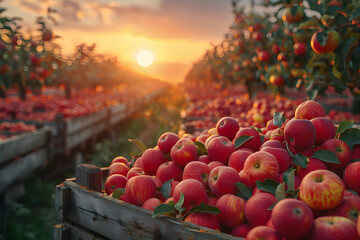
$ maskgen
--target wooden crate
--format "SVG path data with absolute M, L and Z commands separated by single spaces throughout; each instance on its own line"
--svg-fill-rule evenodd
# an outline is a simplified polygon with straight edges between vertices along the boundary
M 88 164 L 83 164 L 77 167 L 77 178 L 65 180 L 64 182 L 56 187 L 56 208 L 59 222 L 54 229 L 54 239 L 79 239 L 78 235 L 85 239 L 189 239 L 200 239 L 231 240 L 240 239 L 230 235 L 188 223 L 180 223 L 173 218 L 163 216 L 155 218 L 151 218 L 151 211 L 143 209 L 134 205 L 125 202 L 108 196 L 92 189 L 101 189 L 102 184 L 101 177 L 107 175 L 106 169 L 101 169 Z
M 23 180 L 32 171 L 44 165 L 47 161 L 51 159 L 51 130 L 47 127 L 43 127 L 33 132 L 25 133 L 8 139 L 0 143 L 0 183 L 0 195 L 12 184 L 18 180 Z

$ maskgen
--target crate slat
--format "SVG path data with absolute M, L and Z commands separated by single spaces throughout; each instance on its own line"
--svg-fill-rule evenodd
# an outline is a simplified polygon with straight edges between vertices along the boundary
M 102 121 L 105 121 L 108 117 L 109 113 L 109 109 L 108 108 L 89 115 L 77 117 L 78 118 L 72 118 L 68 120 L 66 120 L 67 127 L 66 128 L 66 135 L 71 135 L 83 130 L 84 129 L 91 127 Z
M 63 223 L 65 224 L 58 224 L 54 226 L 54 240 L 105 240 L 108 238 L 103 238 L 95 235 L 75 226 L 67 223 Z

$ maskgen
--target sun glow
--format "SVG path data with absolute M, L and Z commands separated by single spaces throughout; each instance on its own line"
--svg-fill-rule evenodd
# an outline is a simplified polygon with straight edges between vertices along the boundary
M 137 59 L 137 63 L 141 66 L 143 67 L 147 67 L 151 65 L 153 63 L 154 59 L 153 54 L 149 51 L 142 51 L 140 52 L 139 52 L 136 58 Z

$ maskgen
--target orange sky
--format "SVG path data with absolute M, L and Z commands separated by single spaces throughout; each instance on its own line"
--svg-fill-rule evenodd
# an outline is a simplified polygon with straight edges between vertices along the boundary
M 172 82 L 182 81 L 192 63 L 201 57 L 210 46 L 210 42 L 219 42 L 228 29 L 233 20 L 230 0 L 101 0 L 6 0 L 2 3 L 8 10 L 6 15 L 22 17 L 27 29 L 34 29 L 38 26 L 34 25 L 36 16 L 46 16 L 46 11 L 48 7 L 58 10 L 54 17 L 59 21 L 59 26 L 54 26 L 55 34 L 60 35 L 61 39 L 56 40 L 63 48 L 64 53 L 69 53 L 73 51 L 75 45 L 84 42 L 89 44 L 96 43 L 98 52 L 109 53 L 117 56 L 122 64 L 141 72 Z M 153 64 L 146 68 L 141 67 L 136 64 L 136 54 L 142 50 L 147 50 L 153 53 L 155 59 Z

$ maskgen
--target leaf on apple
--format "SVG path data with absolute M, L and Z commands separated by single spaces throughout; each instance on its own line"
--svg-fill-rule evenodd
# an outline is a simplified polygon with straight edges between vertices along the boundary
M 285 199 L 285 184 L 284 182 L 280 184 L 279 184 L 276 189 L 275 192 L 275 196 L 277 201 L 279 201 Z
M 161 190 L 160 191 L 162 196 L 166 199 L 168 199 L 170 197 L 171 189 L 171 182 L 174 180 L 172 179 L 170 180 L 169 180 L 163 183 L 161 187 Z
M 358 193 L 352 190 L 348 189 L 345 191 L 348 191 L 354 194 L 354 195 L 358 196 L 360 195 L 356 194 Z
M 198 152 L 199 157 L 200 155 L 204 155 L 207 154 L 207 151 L 205 147 L 204 143 L 197 141 L 194 142 L 195 146 L 196 145 Z
M 262 143 L 263 143 L 265 139 L 265 135 L 260 134 L 261 142 Z
M 338 125 L 337 132 L 335 133 L 340 134 L 344 133 L 347 130 L 353 127 L 353 123 L 350 121 L 342 121 L 339 126 Z
M 209 205 L 205 205 L 203 202 L 198 205 L 195 206 L 183 216 L 182 219 L 184 219 L 191 213 L 197 212 L 204 213 L 208 213 L 213 214 L 215 215 L 220 213 L 220 211 L 217 207 Z
M 295 191 L 295 183 L 294 179 L 295 173 L 295 169 L 289 168 L 288 170 L 284 172 L 283 176 L 283 180 L 286 184 L 287 185 L 287 189 L 290 191 Z
M 321 46 L 325 46 L 327 41 L 328 35 L 328 31 L 324 30 L 319 32 L 316 35 L 318 41 L 320 45 Z
M 296 165 L 301 167 L 302 168 L 307 168 L 307 157 L 299 153 L 294 155 L 293 156 L 292 162 Z
M 119 199 L 125 192 L 125 188 L 118 188 L 116 189 L 115 189 L 112 195 L 113 198 Z
M 240 197 L 247 201 L 252 195 L 252 190 L 247 186 L 241 182 L 237 182 L 236 185 L 237 189 L 236 196 Z
M 169 204 L 161 204 L 157 206 L 154 210 L 152 214 L 152 218 L 154 218 L 160 215 L 171 213 L 175 213 L 175 207 Z
M 256 181 L 257 189 L 270 193 L 275 195 L 275 192 L 277 188 L 280 183 L 274 180 L 270 179 L 266 179 L 263 181 Z
M 180 216 L 182 212 L 187 208 L 183 207 L 182 206 L 184 202 L 184 195 L 181 191 L 180 193 L 180 198 L 178 202 L 174 205 L 175 209 L 178 210 L 179 214 L 178 215 Z
M 293 191 L 287 190 L 285 191 L 286 197 L 287 198 L 296 198 L 297 200 L 298 196 L 298 195 L 300 191 L 298 188 L 297 190 Z
M 273 124 L 278 127 L 281 127 L 284 122 L 285 124 L 286 118 L 283 113 L 275 112 L 273 119 Z
M 343 141 L 349 146 L 350 150 L 352 150 L 354 145 L 360 144 L 360 129 L 355 128 L 351 128 L 347 130 L 342 134 L 340 135 L 339 139 Z
M 329 150 L 325 150 L 319 149 L 321 150 L 317 150 L 312 156 L 312 158 L 315 158 L 320 160 L 324 162 L 339 164 L 340 164 L 340 162 L 337 155 L 333 152 Z
M 239 137 L 235 140 L 235 147 L 236 149 L 246 142 L 247 141 L 253 138 L 254 136 L 243 135 Z
M 143 152 L 148 148 L 146 146 L 141 140 L 137 139 L 128 139 L 128 141 L 129 141 L 136 144 L 139 149 Z
M 254 126 L 250 126 L 250 128 L 252 128 L 258 132 L 262 134 L 263 134 L 262 130 L 259 128 Z

